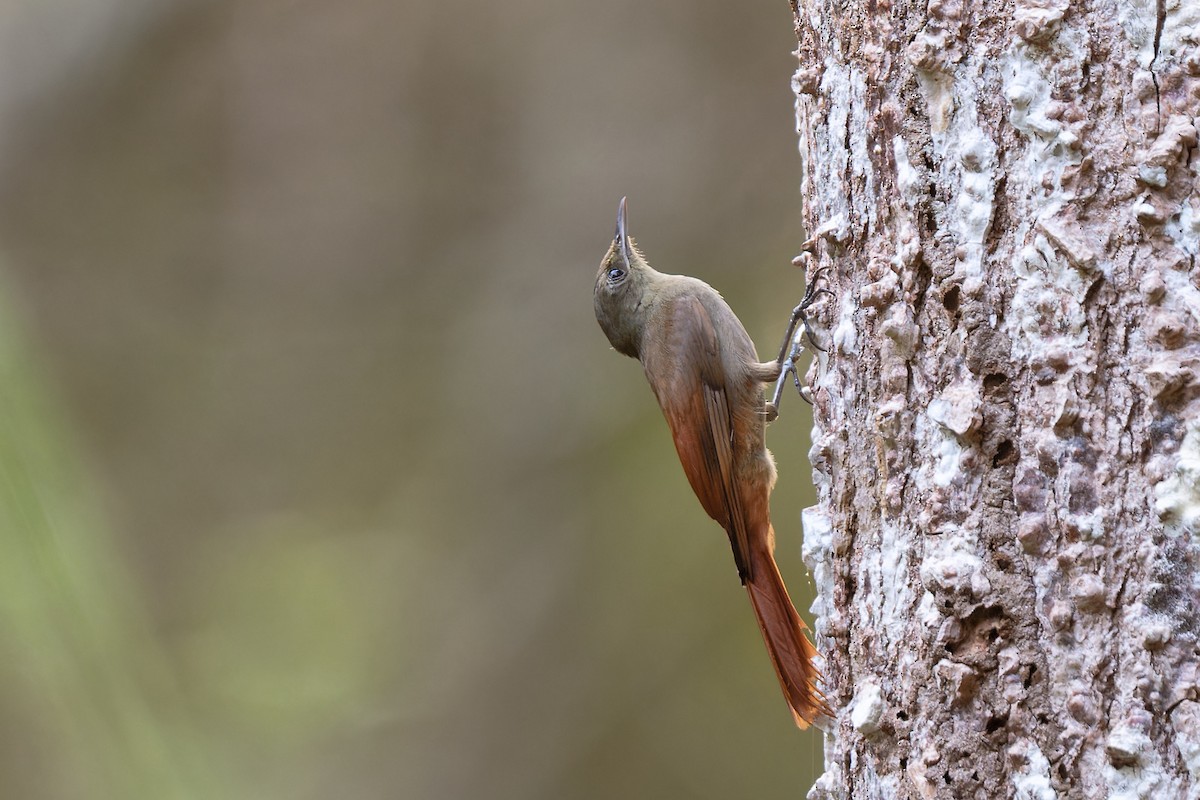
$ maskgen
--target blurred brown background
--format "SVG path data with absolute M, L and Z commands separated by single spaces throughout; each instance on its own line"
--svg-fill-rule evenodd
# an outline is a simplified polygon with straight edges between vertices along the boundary
M 7 798 L 767 798 L 800 796 L 817 773 L 820 735 L 793 730 L 722 534 L 694 501 L 638 364 L 612 353 L 593 319 L 590 288 L 622 195 L 630 196 L 631 229 L 657 268 L 698 275 L 722 290 L 767 355 L 802 287 L 789 261 L 801 241 L 788 3 L 691 0 L 484 3 L 244 0 L 31 0 L 0 5 L 0 733 L 0 796 Z M 811 600 L 800 554 L 799 508 L 811 502 L 807 408 L 793 396 L 769 436 L 782 473 L 774 502 L 781 566 L 803 611 Z

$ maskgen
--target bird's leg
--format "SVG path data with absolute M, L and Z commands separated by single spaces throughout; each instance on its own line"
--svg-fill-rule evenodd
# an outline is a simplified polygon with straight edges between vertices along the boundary
M 807 314 L 807 310 L 821 294 L 834 296 L 830 290 L 818 287 L 818 282 L 823 279 L 825 271 L 823 267 L 814 273 L 801 302 L 793 311 L 776 361 L 780 369 L 771 400 L 766 405 L 767 422 L 772 421 L 778 417 L 778 408 L 787 378 L 791 375 L 801 397 L 811 404 L 811 400 L 805 394 L 797 369 L 796 363 L 804 348 L 803 342 L 806 337 L 814 349 L 826 352 L 826 348 L 820 346 L 814 338 Z M 798 338 L 795 334 L 798 325 L 802 325 L 804 335 Z

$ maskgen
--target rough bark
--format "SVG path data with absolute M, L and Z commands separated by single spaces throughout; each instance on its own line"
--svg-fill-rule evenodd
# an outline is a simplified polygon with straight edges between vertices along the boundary
M 1200 3 L 1195 0 L 984 0 L 798 1 L 799 68 L 794 79 L 813 267 L 825 267 L 836 299 L 825 307 L 817 335 L 830 349 L 810 371 L 816 414 L 812 460 L 821 502 L 805 513 L 806 557 L 818 588 L 815 613 L 829 696 L 839 712 L 826 738 L 825 770 L 810 798 L 998 798 L 1197 797 L 1200 774 L 1200 696 L 1197 691 L 1200 544 L 1200 150 Z

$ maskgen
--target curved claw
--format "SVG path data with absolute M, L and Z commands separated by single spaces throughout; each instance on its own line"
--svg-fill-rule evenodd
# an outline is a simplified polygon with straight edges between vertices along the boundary
M 813 348 L 821 352 L 828 352 L 827 348 L 820 346 L 816 341 L 808 321 L 807 314 L 804 313 L 816 300 L 820 295 L 836 296 L 831 290 L 817 286 L 818 281 L 822 280 L 827 269 L 823 267 L 815 271 L 810 281 L 804 298 L 799 307 L 799 316 L 803 326 L 805 336 Z
M 797 372 L 793 372 L 794 380 L 795 385 L 799 394 L 804 401 L 811 406 L 814 404 L 811 398 L 811 392 L 801 382 Z
M 813 348 L 823 353 L 829 352 L 828 348 L 823 347 L 817 343 L 813 336 L 812 331 L 806 319 L 804 329 L 805 336 Z
M 793 310 L 787 330 L 776 361 L 780 364 L 780 372 L 776 382 L 771 400 L 765 404 L 765 413 L 768 423 L 778 417 L 780 401 L 785 383 L 790 374 L 799 394 L 808 404 L 812 405 L 811 393 L 807 392 L 802 382 L 796 367 L 796 362 L 804 347 L 802 340 L 806 338 L 814 350 L 828 353 L 828 349 L 818 344 L 813 334 L 806 311 L 822 294 L 836 297 L 834 292 L 819 285 L 825 278 L 829 267 L 818 267 L 812 274 L 807 284 L 803 299 Z M 797 325 L 803 325 L 803 338 L 799 340 L 793 338 Z
M 805 294 L 801 304 L 802 307 L 806 308 L 812 304 L 819 295 L 826 294 L 833 296 L 832 291 L 822 287 L 818 287 L 819 282 L 824 280 L 828 267 L 819 267 L 813 274 L 807 285 Z

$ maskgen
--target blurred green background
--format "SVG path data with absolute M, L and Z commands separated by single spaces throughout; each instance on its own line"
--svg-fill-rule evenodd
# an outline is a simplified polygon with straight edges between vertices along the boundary
M 802 238 L 790 76 L 794 43 L 788 3 L 703 0 L 484 3 L 244 0 L 17 0 L 0 5 L 0 793 L 2 798 L 179 798 L 798 798 L 818 773 L 820 735 L 793 729 L 722 533 L 693 499 L 639 365 L 612 352 L 593 319 L 590 288 L 622 195 L 630 196 L 631 230 L 658 269 L 694 273 L 723 291 L 767 356 L 803 283 L 789 263 Z M 799 509 L 811 503 L 808 408 L 792 397 L 768 437 L 782 474 L 773 502 L 782 568 L 803 611 L 812 598 L 800 557 Z

